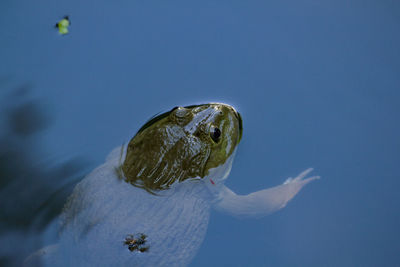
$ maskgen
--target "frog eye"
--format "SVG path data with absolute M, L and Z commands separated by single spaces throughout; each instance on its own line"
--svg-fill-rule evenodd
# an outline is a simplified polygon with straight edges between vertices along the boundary
M 210 132 L 210 136 L 215 143 L 218 143 L 220 139 L 221 135 L 221 132 L 219 128 L 212 126 L 211 127 Z

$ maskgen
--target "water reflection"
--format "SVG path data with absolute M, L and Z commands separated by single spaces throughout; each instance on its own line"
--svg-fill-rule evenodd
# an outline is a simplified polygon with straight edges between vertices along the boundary
M 27 255 L 42 246 L 41 234 L 60 213 L 67 197 L 71 192 L 76 182 L 82 178 L 85 169 L 83 159 L 71 159 L 62 163 L 42 162 L 44 145 L 37 140 L 41 132 L 49 127 L 52 121 L 49 112 L 39 100 L 32 98 L 30 93 L 32 86 L 24 85 L 12 90 L 7 90 L 4 80 L 0 86 L 6 94 L 1 101 L 0 134 L 0 201 L 1 205 L 0 214 L 0 242 L 10 246 L 0 246 L 0 266 L 20 266 Z

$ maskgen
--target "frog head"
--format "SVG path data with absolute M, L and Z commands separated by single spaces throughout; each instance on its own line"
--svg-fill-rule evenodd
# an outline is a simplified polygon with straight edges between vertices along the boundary
M 121 167 L 125 181 L 149 191 L 162 190 L 168 189 L 172 184 L 190 179 L 200 179 L 208 178 L 216 180 L 223 180 L 229 173 L 235 150 L 240 141 L 242 134 L 242 120 L 240 114 L 230 105 L 218 103 L 212 103 L 182 107 L 176 107 L 169 111 L 154 117 L 142 126 L 128 144 L 126 157 Z

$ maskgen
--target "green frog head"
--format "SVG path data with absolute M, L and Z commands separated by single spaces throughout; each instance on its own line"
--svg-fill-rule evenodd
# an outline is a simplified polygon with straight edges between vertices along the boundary
M 218 103 L 195 105 L 183 107 L 176 107 L 169 111 L 152 118 L 143 126 L 139 130 L 129 143 L 127 149 L 126 157 L 121 167 L 125 181 L 150 191 L 168 189 L 174 182 L 181 182 L 188 179 L 202 179 L 206 177 L 217 180 L 226 177 L 230 170 L 230 165 L 236 148 L 241 139 L 242 131 L 242 120 L 240 114 L 230 105 Z M 217 171 L 223 168 L 223 172 Z

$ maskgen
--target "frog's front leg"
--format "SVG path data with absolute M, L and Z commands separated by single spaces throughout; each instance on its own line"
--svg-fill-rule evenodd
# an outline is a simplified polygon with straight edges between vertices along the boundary
M 222 186 L 220 193 L 220 199 L 216 204 L 216 209 L 223 211 L 235 216 L 250 216 L 259 217 L 267 215 L 280 209 L 286 206 L 286 205 L 305 185 L 312 181 L 321 178 L 316 176 L 305 178 L 313 169 L 309 168 L 296 177 L 294 178 L 289 178 L 281 185 L 275 187 L 269 188 L 246 195 L 238 195 L 236 194 L 226 186 Z

